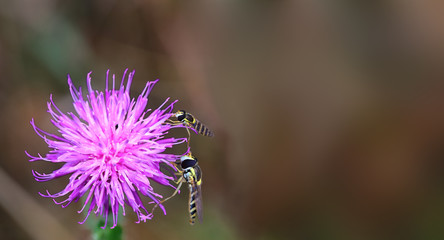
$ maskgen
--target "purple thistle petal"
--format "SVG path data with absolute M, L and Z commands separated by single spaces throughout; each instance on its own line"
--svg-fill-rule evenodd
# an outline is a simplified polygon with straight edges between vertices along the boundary
M 79 212 L 87 211 L 85 219 L 80 223 L 84 223 L 92 212 L 105 218 L 104 229 L 107 223 L 108 215 L 112 214 L 112 229 L 117 225 L 118 212 L 121 208 L 125 216 L 125 205 L 129 206 L 136 214 L 139 222 L 148 220 L 152 218 L 152 213 L 148 212 L 139 194 L 146 196 L 155 203 L 159 203 L 162 196 L 153 190 L 152 181 L 174 188 L 170 183 L 174 176 L 169 176 L 160 171 L 160 163 L 164 163 L 171 168 L 170 172 L 176 171 L 172 164 L 182 155 L 166 154 L 165 150 L 179 144 L 186 142 L 186 138 L 165 137 L 170 129 L 184 126 L 167 124 L 166 120 L 173 115 L 172 110 L 177 100 L 170 103 L 168 97 L 156 110 L 146 109 L 149 94 L 158 80 L 147 83 L 140 95 L 136 98 L 131 99 L 129 91 L 135 72 L 124 72 L 119 89 L 115 89 L 115 75 L 112 76 L 112 89 L 108 89 L 109 79 L 109 69 L 106 74 L 106 84 L 104 93 L 91 88 L 91 71 L 87 76 L 87 92 L 84 97 L 80 86 L 77 90 L 68 74 L 68 84 L 70 93 L 72 97 L 75 113 L 64 113 L 56 106 L 51 95 L 50 100 L 47 104 L 48 112 L 52 117 L 51 121 L 54 126 L 58 128 L 58 134 L 52 134 L 42 130 L 35 125 L 34 118 L 30 122 L 36 133 L 47 143 L 50 150 L 46 155 L 33 156 L 25 151 L 31 162 L 39 160 L 65 163 L 62 167 L 50 173 L 40 173 L 33 170 L 32 174 L 38 182 L 49 181 L 69 174 L 69 181 L 63 190 L 52 195 L 46 190 L 46 194 L 38 193 L 44 197 L 53 198 L 54 202 L 64 208 L 72 202 L 77 201 L 85 195 L 85 202 Z M 166 209 L 160 204 L 160 207 L 166 215 Z M 59 201 L 55 199 L 65 197 Z

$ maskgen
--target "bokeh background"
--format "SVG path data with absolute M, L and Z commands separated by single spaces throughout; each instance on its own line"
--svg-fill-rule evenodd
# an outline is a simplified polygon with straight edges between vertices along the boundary
M 384 1 L 320 0 L 306 1 L 224 0 L 135 0 L 131 1 L 97 0 L 68 1 L 52 0 L 1 0 L 0 8 L 0 239 L 90 239 L 88 224 L 78 225 L 84 216 L 77 213 L 81 204 L 74 204 L 64 209 L 36 193 L 48 189 L 52 192 L 62 189 L 67 179 L 38 184 L 32 177 L 31 169 L 48 172 L 58 166 L 37 162 L 30 163 L 24 153 L 25 149 L 32 154 L 48 152 L 47 146 L 34 132 L 28 121 L 33 117 L 42 129 L 55 132 L 45 106 L 52 92 L 57 105 L 64 111 L 73 110 L 65 77 L 69 73 L 77 86 L 85 86 L 86 73 L 93 70 L 93 86 L 98 89 L 104 88 L 106 69 L 120 77 L 126 68 L 137 69 L 131 92 L 136 97 L 148 80 L 161 79 L 151 94 L 149 106 L 157 106 L 167 96 L 181 100 L 175 107 L 189 110 L 216 133 L 213 139 L 193 135 L 191 144 L 203 170 L 204 223 L 191 227 L 188 223 L 187 194 L 182 194 L 166 203 L 168 215 L 157 214 L 153 221 L 134 225 L 135 216 L 128 216 L 123 224 L 126 239 L 375 239 L 444 239 L 444 2 L 431 0 L 415 1 L 388 0 Z M 159 191 L 167 196 L 172 191 L 159 186 Z

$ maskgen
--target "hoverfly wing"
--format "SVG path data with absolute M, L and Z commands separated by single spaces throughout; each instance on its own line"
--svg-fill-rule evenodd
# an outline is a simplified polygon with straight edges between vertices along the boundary
M 199 223 L 202 223 L 202 204 L 201 189 L 200 185 L 194 183 L 189 186 L 190 188 L 189 202 L 190 214 L 190 223 L 193 225 L 195 222 L 196 217 L 199 219 Z
M 196 185 L 196 192 L 197 190 L 196 199 L 196 203 L 195 201 L 197 212 L 197 216 L 200 223 L 202 223 L 203 219 L 203 210 L 202 205 L 203 207 L 202 200 L 202 196 L 201 185 Z

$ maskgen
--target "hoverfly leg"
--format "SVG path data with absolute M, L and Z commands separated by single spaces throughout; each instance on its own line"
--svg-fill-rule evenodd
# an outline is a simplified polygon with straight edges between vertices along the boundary
M 190 145 L 190 136 L 191 138 L 190 132 L 188 127 L 186 128 L 188 135 L 187 145 L 188 149 L 190 148 L 189 143 Z
M 178 187 L 179 189 L 179 185 L 181 185 L 183 181 L 183 177 L 180 178 L 176 181 L 174 181 L 175 184 L 179 184 Z M 179 173 L 176 173 L 176 175 L 179 175 L 180 174 Z M 180 175 L 183 175 L 182 174 L 181 172 Z
M 152 209 L 151 214 L 153 214 L 155 209 L 161 204 L 162 204 L 173 197 L 177 194 L 183 182 L 183 177 L 182 177 L 176 182 L 179 184 L 176 189 L 172 195 L 156 204 Z
M 182 124 L 184 124 L 180 121 L 176 121 L 169 119 L 165 120 L 165 122 L 169 124 L 174 126 Z

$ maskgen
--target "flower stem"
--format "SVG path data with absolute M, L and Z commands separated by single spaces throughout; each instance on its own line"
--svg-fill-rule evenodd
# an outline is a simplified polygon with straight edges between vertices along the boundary
M 123 238 L 123 229 L 119 224 L 112 229 L 108 228 L 102 229 L 105 223 L 103 219 L 101 219 L 96 225 L 93 230 L 92 232 L 92 236 L 94 240 L 122 240 Z

